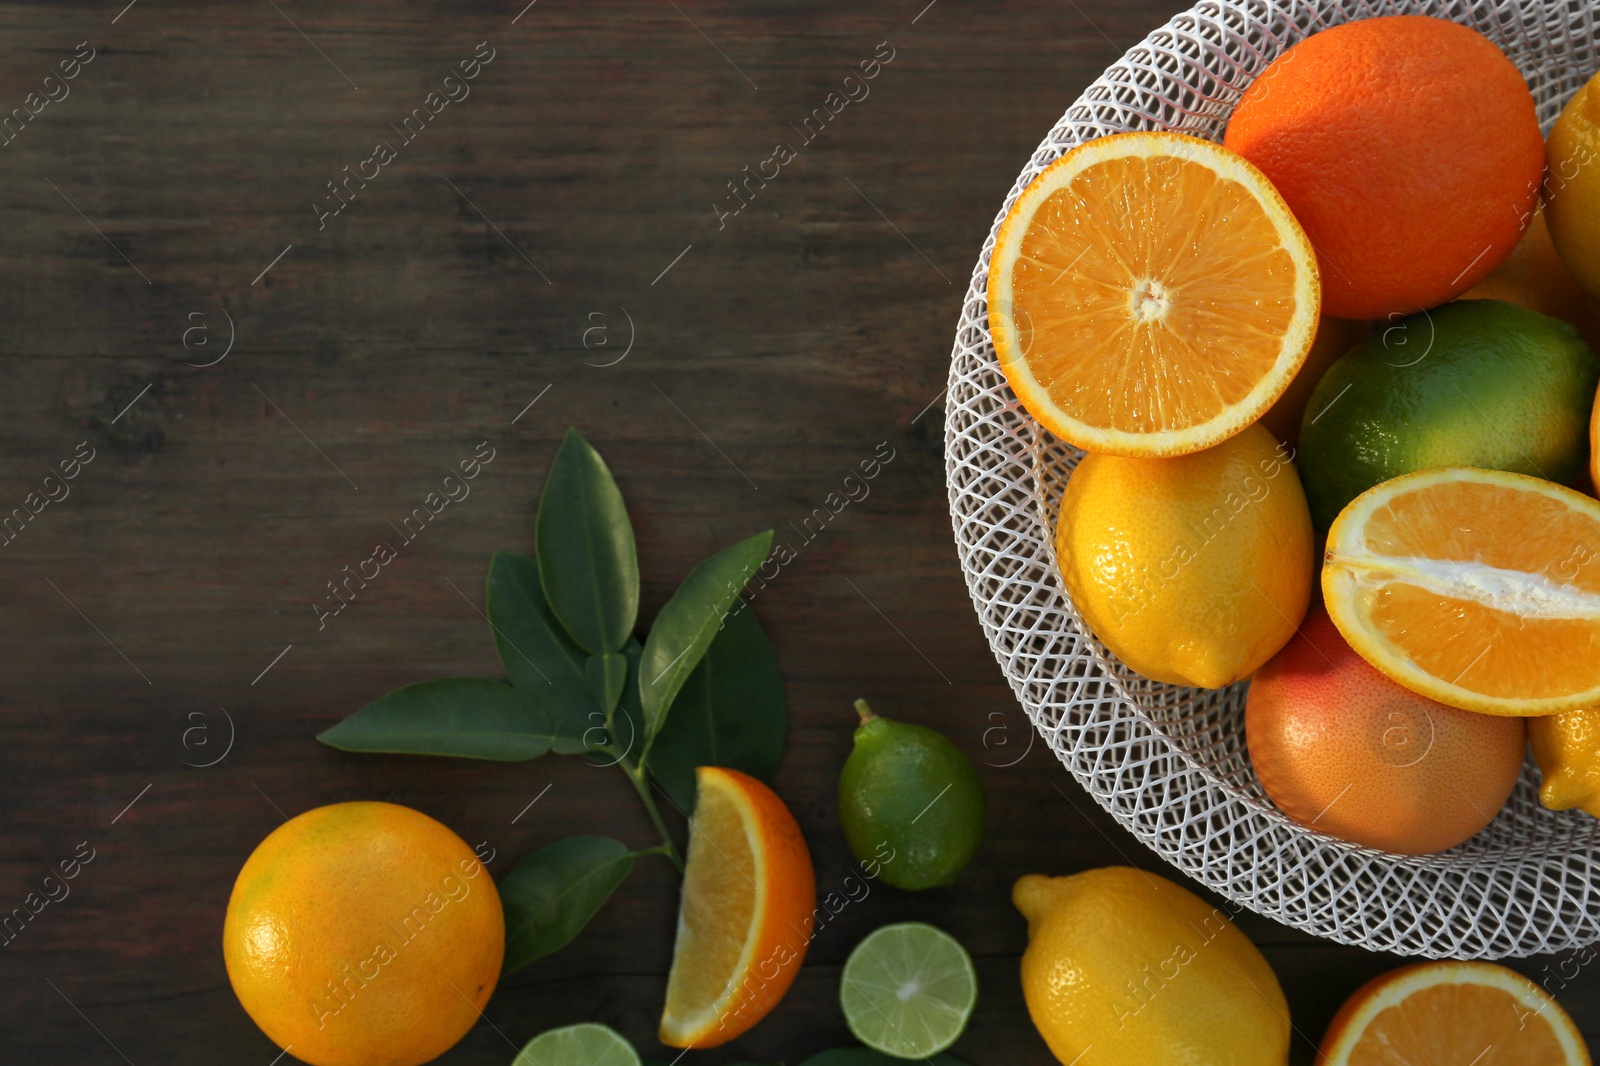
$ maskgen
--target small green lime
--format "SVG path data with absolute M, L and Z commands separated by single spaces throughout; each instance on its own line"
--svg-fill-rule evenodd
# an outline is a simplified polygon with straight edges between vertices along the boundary
M 951 1046 L 963 1033 L 977 1001 L 977 978 L 970 956 L 952 936 L 928 924 L 910 922 L 882 927 L 867 936 L 850 954 L 841 974 L 841 1003 L 848 1025 L 856 1037 L 872 1049 L 898 1058 L 925 1059 Z
M 1460 300 L 1389 323 L 1376 323 L 1365 340 L 1335 362 L 1318 382 L 1306 406 L 1296 462 L 1315 525 L 1325 531 L 1344 506 L 1367 489 L 1399 475 L 1423 469 L 1458 466 L 1508 470 L 1570 485 L 1581 477 L 1587 461 L 1589 417 L 1600 375 L 1600 363 L 1571 325 L 1498 300 Z
M 915 890 L 951 883 L 972 858 L 984 834 L 986 811 L 981 783 L 973 764 L 945 736 L 931 729 L 876 716 L 862 699 L 855 704 L 861 720 L 854 737 L 854 748 L 840 774 L 838 799 L 841 821 L 850 848 L 867 872 L 898 888 Z
M 637 1066 L 641 1066 L 641 1060 L 629 1042 L 609 1027 L 596 1023 L 584 1023 L 545 1032 L 525 1045 L 511 1066 Z

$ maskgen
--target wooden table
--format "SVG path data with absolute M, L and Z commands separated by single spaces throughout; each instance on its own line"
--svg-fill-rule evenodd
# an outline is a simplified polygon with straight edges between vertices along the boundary
M 497 850 L 496 875 L 543 842 L 584 830 L 649 844 L 651 827 L 621 779 L 571 758 L 514 765 L 341 755 L 312 736 L 384 690 L 431 676 L 499 672 L 481 609 L 483 572 L 493 550 L 531 551 L 532 506 L 560 433 L 579 425 L 615 468 L 639 532 L 647 619 L 693 563 L 736 538 L 770 526 L 786 534 L 883 441 L 897 457 L 756 599 L 786 676 L 792 735 L 777 787 L 801 820 L 826 888 L 851 866 L 832 802 L 836 773 L 851 744 L 852 698 L 946 732 L 984 765 L 992 828 L 980 857 L 955 887 L 914 896 L 879 887 L 823 930 L 783 1006 L 736 1046 L 689 1062 L 791 1061 L 849 1040 L 836 1000 L 839 966 L 863 934 L 889 920 L 928 919 L 956 934 L 976 958 L 983 994 L 958 1054 L 977 1066 L 1048 1063 L 1016 980 L 1025 927 L 1008 900 L 1015 877 L 1128 862 L 1177 876 L 1102 813 L 1031 735 L 981 636 L 954 557 L 943 483 L 941 403 L 952 330 L 969 269 L 1014 173 L 1089 79 L 1183 4 L 1179 0 L 831 5 L 780 3 L 475 4 L 133 3 L 4 5 L 0 108 L 19 107 L 83 41 L 92 57 L 0 153 L 7 387 L 0 399 L 4 509 L 18 507 L 59 461 L 93 450 L 69 491 L 8 537 L 0 563 L 0 636 L 7 683 L 0 779 L 0 908 L 12 908 L 83 841 L 96 858 L 0 957 L 0 1059 L 7 1063 L 270 1064 L 278 1052 L 235 1003 L 218 937 L 231 879 L 255 844 L 292 812 L 358 797 L 410 804 Z M 440 1062 L 503 1064 L 536 1032 L 585 1019 L 607 1021 L 652 1053 L 678 901 L 671 869 L 646 862 L 575 944 L 508 979 L 478 1026 Z M 1265 949 L 1291 1001 L 1301 1063 L 1348 992 L 1399 961 L 1327 944 L 1246 913 L 1239 924 Z M 324 629 L 310 606 L 483 440 L 497 455 L 483 477 Z M 885 41 L 893 60 L 734 216 L 729 191 Z M 1600 975 L 1537 958 L 1516 965 L 1548 980 L 1600 1043 Z M 396 129 L 460 61 L 493 52 L 463 98 L 405 140 Z M 332 193 L 383 141 L 400 147 L 374 177 Z

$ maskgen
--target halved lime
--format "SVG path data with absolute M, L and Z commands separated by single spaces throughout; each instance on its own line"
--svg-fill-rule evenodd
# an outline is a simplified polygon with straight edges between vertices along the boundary
M 548 1031 L 532 1039 L 519 1053 L 511 1066 L 641 1066 L 641 1060 L 629 1042 L 609 1027 L 596 1023 L 583 1023 Z
M 872 932 L 854 949 L 843 969 L 841 981 L 841 1005 L 852 1033 L 870 1048 L 898 1058 L 924 1059 L 951 1046 L 965 1029 L 977 999 L 977 978 L 970 956 L 952 936 L 928 924 L 911 922 L 889 925 Z

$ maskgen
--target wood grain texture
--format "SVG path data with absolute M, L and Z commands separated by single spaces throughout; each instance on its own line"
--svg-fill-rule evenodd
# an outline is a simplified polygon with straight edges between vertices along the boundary
M 567 758 L 510 765 L 342 755 L 311 736 L 383 691 L 432 676 L 499 672 L 482 608 L 484 573 L 493 550 L 531 551 L 533 502 L 562 431 L 577 424 L 614 468 L 637 525 L 647 620 L 697 560 L 769 526 L 801 553 L 754 601 L 781 657 L 793 727 L 778 785 L 811 841 L 824 893 L 852 866 L 832 803 L 835 775 L 850 746 L 853 698 L 944 731 L 982 764 L 993 826 L 980 857 L 955 887 L 914 896 L 879 887 L 822 931 L 788 1000 L 741 1042 L 690 1062 L 794 1061 L 849 1038 L 836 1002 L 838 968 L 862 934 L 887 921 L 922 918 L 947 928 L 973 951 L 983 987 L 976 1017 L 956 1052 L 976 1066 L 1030 1066 L 1051 1060 L 1026 1018 L 1016 974 L 1025 931 L 1008 892 L 1016 876 L 1127 862 L 1176 876 L 1100 811 L 1030 734 L 983 640 L 954 558 L 943 481 L 939 398 L 963 286 L 998 205 L 1027 154 L 1088 80 L 1183 4 L 1177 0 L 832 5 L 632 2 L 503 4 L 135 3 L 0 4 L 0 109 L 16 106 L 83 40 L 97 53 L 0 156 L 0 360 L 0 513 L 10 510 L 83 441 L 96 453 L 71 486 L 0 550 L 0 637 L 6 682 L 0 767 L 0 910 L 16 904 L 84 840 L 97 857 L 0 955 L 0 1061 L 263 1065 L 279 1053 L 236 1005 L 224 972 L 218 937 L 231 879 L 256 843 L 292 812 L 358 797 L 410 804 L 497 850 L 496 875 L 534 848 L 577 831 L 650 843 L 650 825 L 620 776 Z M 542 1029 L 592 1018 L 616 1026 L 652 1055 L 677 903 L 667 864 L 646 861 L 576 943 L 512 976 L 446 1064 L 499 1064 Z M 1398 961 L 1327 944 L 1248 914 L 1239 921 L 1280 973 L 1294 1014 L 1299 1064 L 1349 991 Z M 311 605 L 486 440 L 494 462 L 324 629 Z M 495 50 L 463 101 L 449 105 L 320 231 L 315 205 L 353 168 L 483 40 Z M 714 204 L 885 40 L 895 51 L 872 84 L 720 229 Z M 864 498 L 808 540 L 798 526 L 881 441 L 896 451 Z M 1600 1040 L 1600 975 L 1550 978 L 1593 1041 Z M 1571 959 L 1519 962 L 1534 976 L 1572 972 Z

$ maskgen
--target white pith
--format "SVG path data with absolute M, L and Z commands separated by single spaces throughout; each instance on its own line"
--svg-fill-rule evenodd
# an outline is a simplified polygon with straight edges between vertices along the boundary
M 1418 557 L 1400 558 L 1377 555 L 1350 555 L 1329 551 L 1328 562 L 1379 579 L 1395 578 L 1445 597 L 1473 601 L 1485 607 L 1524 618 L 1543 620 L 1600 620 L 1600 593 L 1551 580 L 1543 575 L 1499 568 L 1472 561 L 1438 560 Z

